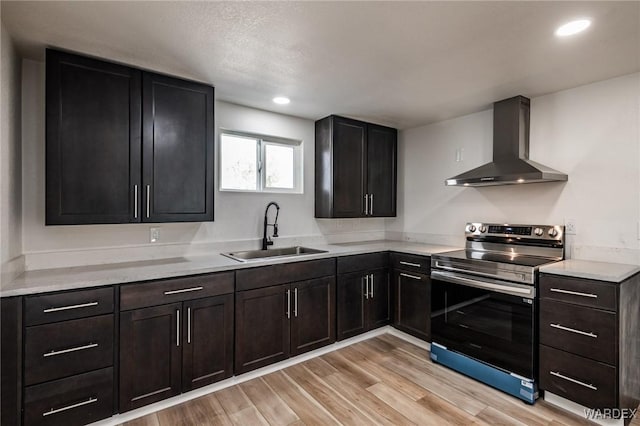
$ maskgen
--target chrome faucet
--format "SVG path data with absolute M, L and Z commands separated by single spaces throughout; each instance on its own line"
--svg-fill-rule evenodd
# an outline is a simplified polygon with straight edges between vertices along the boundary
M 275 244 L 267 234 L 267 227 L 272 226 L 274 230 L 272 236 L 273 237 L 278 237 L 278 227 L 277 222 L 280 206 L 275 202 L 270 202 L 267 206 L 265 211 L 264 220 L 263 234 L 262 245 L 262 250 L 267 250 L 268 246 Z M 276 207 L 276 214 L 275 219 L 273 224 L 269 224 L 267 219 L 269 209 L 272 205 Z

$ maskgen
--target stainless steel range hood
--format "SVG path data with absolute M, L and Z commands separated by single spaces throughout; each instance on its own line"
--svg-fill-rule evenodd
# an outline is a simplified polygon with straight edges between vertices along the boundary
M 486 186 L 557 181 L 567 181 L 569 177 L 565 174 L 530 160 L 529 159 L 529 134 L 530 100 L 522 96 L 517 96 L 494 103 L 493 128 L 493 161 L 489 163 L 448 179 L 444 182 L 448 186 Z

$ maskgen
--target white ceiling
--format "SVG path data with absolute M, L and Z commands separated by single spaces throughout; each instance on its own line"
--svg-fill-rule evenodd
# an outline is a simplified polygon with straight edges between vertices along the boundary
M 58 47 L 211 83 L 215 86 L 218 99 L 313 119 L 336 113 L 404 128 L 412 127 L 489 108 L 492 102 L 519 94 L 532 97 L 640 70 L 640 2 L 280 2 L 72 2 L 1 1 L 2 20 L 25 56 L 42 60 L 45 46 Z M 570 19 L 587 16 L 594 22 L 585 33 L 560 40 L 553 35 L 555 28 Z M 270 99 L 279 93 L 291 97 L 291 105 L 277 106 Z

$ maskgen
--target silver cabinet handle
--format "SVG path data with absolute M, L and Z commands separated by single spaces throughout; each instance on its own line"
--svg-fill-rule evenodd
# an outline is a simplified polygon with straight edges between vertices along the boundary
M 150 185 L 146 185 L 146 217 L 149 218 L 150 216 Z
M 178 308 L 176 311 L 176 346 L 179 347 L 180 345 L 180 311 Z
M 400 276 L 409 278 L 417 280 L 421 280 L 422 278 L 422 277 L 414 275 L 404 273 L 400 273 Z
M 44 413 L 43 412 L 43 417 L 69 410 L 75 408 L 86 405 L 94 403 L 98 401 L 98 399 L 92 397 L 88 399 L 88 400 L 67 406 L 61 408 L 55 409 L 52 408 L 51 410 Z
M 597 294 L 578 292 L 555 288 L 551 288 L 550 291 L 560 293 L 567 294 L 584 297 L 594 298 L 598 298 Z
M 374 274 L 370 274 L 371 278 L 370 285 L 370 298 L 373 299 L 374 297 Z
M 560 378 L 571 382 L 582 386 L 593 390 L 597 390 L 597 387 L 592 384 L 588 384 L 583 382 L 566 376 L 558 372 L 552 371 L 550 371 L 550 374 Z
M 294 317 L 297 317 L 298 315 L 298 290 L 296 287 L 294 290 Z
M 364 214 L 366 215 L 370 214 L 367 212 L 369 212 L 368 195 L 369 194 L 365 194 L 364 196 L 365 204 L 365 209 Z
M 409 262 L 403 261 L 398 262 L 402 265 L 414 267 L 418 267 L 417 268 L 421 267 L 421 264 Z
M 191 344 L 191 309 L 189 306 L 187 309 L 187 343 L 190 344 Z
M 43 354 L 43 357 L 47 357 L 59 355 L 67 353 L 79 351 L 88 349 L 96 347 L 98 347 L 98 343 L 92 343 L 85 345 L 57 351 L 56 350 L 52 350 L 49 352 Z
M 369 275 L 367 275 L 364 277 L 365 283 L 365 290 L 364 294 L 366 299 L 369 299 Z
M 287 299 L 287 310 L 286 312 L 287 318 L 290 318 L 290 310 L 291 306 L 290 299 L 290 290 L 288 290 L 286 291 Z
M 134 218 L 138 219 L 138 186 L 136 183 L 134 186 Z
M 97 301 L 93 302 L 90 302 L 81 304 L 73 305 L 58 307 L 54 307 L 46 309 L 43 310 L 44 313 L 49 313 L 75 309 L 90 307 L 99 305 Z
M 374 198 L 373 200 L 374 195 L 372 194 L 370 194 L 369 212 L 370 215 L 373 215 L 373 208 Z
M 597 334 L 595 334 L 591 332 L 587 332 L 576 329 L 563 326 L 559 324 L 550 323 L 549 325 L 554 328 L 578 334 L 583 335 L 594 338 L 598 338 Z
M 164 295 L 170 295 L 188 292 L 203 290 L 203 287 L 201 286 L 197 287 L 195 287 L 183 289 L 167 291 L 164 292 Z

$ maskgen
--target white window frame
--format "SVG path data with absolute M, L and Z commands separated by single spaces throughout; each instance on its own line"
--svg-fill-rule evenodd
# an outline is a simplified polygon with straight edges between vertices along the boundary
M 304 172 L 303 141 L 279 137 L 225 129 L 220 129 L 219 136 L 220 147 L 218 165 L 219 190 L 223 192 L 268 193 L 299 194 L 304 194 Z M 224 135 L 234 136 L 243 138 L 247 138 L 256 140 L 256 163 L 258 168 L 256 176 L 256 189 L 245 189 L 223 188 L 222 183 L 222 139 Z M 293 147 L 293 188 L 267 188 L 266 183 L 265 162 L 267 145 Z

